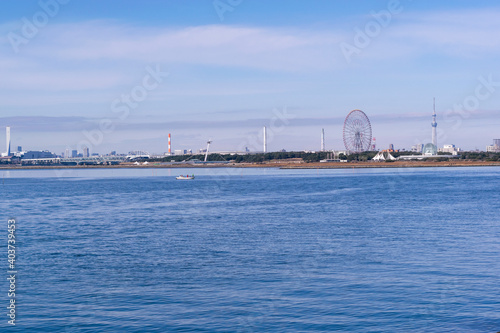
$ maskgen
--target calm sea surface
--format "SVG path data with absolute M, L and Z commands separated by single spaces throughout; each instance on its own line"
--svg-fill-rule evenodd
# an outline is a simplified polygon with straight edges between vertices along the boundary
M 429 168 L 425 169 L 319 170 L 236 169 L 129 169 L 0 171 L 1 242 L 0 331 L 39 332 L 425 332 L 500 332 L 500 168 Z M 10 216 L 17 219 L 16 327 L 7 325 L 7 221 Z M 195 181 L 177 181 L 174 176 L 195 172 Z

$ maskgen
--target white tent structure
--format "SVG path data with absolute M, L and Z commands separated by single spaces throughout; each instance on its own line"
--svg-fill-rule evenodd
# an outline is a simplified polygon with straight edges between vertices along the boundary
M 380 152 L 378 152 L 376 156 L 371 160 L 375 161 L 379 161 L 377 162 L 384 161 L 388 160 L 393 161 L 397 159 L 391 155 L 390 152 L 386 152 L 382 151 Z
M 385 157 L 384 157 L 382 152 L 378 152 L 376 156 L 373 158 L 371 159 L 374 161 L 380 162 L 381 161 L 385 161 Z

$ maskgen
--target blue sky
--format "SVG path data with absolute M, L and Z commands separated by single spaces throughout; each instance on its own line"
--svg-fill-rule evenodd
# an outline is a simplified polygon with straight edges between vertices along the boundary
M 430 141 L 432 100 L 435 96 L 438 121 L 439 145 L 454 144 L 465 149 L 483 149 L 500 135 L 500 74 L 498 62 L 500 54 L 500 5 L 493 1 L 482 1 L 478 4 L 468 1 L 299 1 L 219 0 L 219 13 L 211 1 L 92 1 L 72 0 L 20 1 L 9 0 L 0 2 L 0 126 L 12 126 L 12 144 L 27 149 L 49 149 L 58 153 L 87 145 L 94 152 L 141 150 L 158 153 L 165 152 L 167 133 L 172 133 L 174 149 L 200 149 L 210 137 L 215 150 L 235 150 L 247 146 L 252 150 L 259 150 L 262 125 L 270 128 L 269 150 L 319 149 L 321 128 L 325 128 L 327 149 L 342 149 L 342 122 L 350 110 L 361 109 L 369 116 L 378 147 L 385 148 L 392 142 L 398 149 Z M 136 97 L 128 105 L 123 99 L 132 95 Z M 156 82 L 151 72 L 162 73 Z

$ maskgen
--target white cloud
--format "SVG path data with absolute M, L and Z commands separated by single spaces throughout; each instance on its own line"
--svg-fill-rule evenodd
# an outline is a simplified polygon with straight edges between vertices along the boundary
M 239 68 L 272 72 L 307 73 L 332 72 L 337 69 L 346 69 L 347 64 L 340 51 L 339 44 L 343 42 L 353 43 L 354 31 L 341 30 L 334 26 L 330 29 L 316 30 L 293 28 L 254 27 L 218 25 L 187 27 L 141 27 L 126 25 L 113 21 L 91 21 L 65 24 L 50 24 L 38 35 L 26 45 L 21 45 L 21 51 L 17 54 L 12 51 L 5 37 L 13 25 L 5 24 L 0 26 L 1 43 L 3 47 L 0 53 L 0 74 L 3 79 L 0 83 L 0 87 L 6 89 L 36 89 L 58 91 L 112 88 L 125 83 L 133 83 L 138 69 L 152 63 L 158 63 L 167 66 L 212 66 L 224 69 Z M 360 58 L 380 62 L 386 62 L 391 59 L 403 59 L 410 61 L 423 54 L 443 54 L 450 57 L 479 57 L 500 53 L 500 41 L 497 37 L 500 26 L 500 9 L 443 12 L 401 13 L 367 48 L 362 50 Z M 360 20 L 359 27 L 365 26 Z
M 180 28 L 150 28 L 125 26 L 110 22 L 88 22 L 84 23 L 52 26 L 47 30 L 46 43 L 35 48 L 32 53 L 41 57 L 49 57 L 64 61 L 130 61 L 211 65 L 224 67 L 237 66 L 270 70 L 283 70 L 290 71 L 320 69 L 331 66 L 327 61 L 328 54 L 323 55 L 317 50 L 322 50 L 325 45 L 333 45 L 340 39 L 331 33 L 301 31 L 296 29 L 280 29 L 215 25 Z
M 398 19 L 386 29 L 386 36 L 381 36 L 381 43 L 384 50 L 378 55 L 393 58 L 409 57 L 414 58 L 421 55 L 444 55 L 454 58 L 466 58 L 473 57 L 477 58 L 500 54 L 500 42 L 498 38 L 500 9 L 494 8 L 490 9 L 430 12 L 414 12 L 402 13 Z

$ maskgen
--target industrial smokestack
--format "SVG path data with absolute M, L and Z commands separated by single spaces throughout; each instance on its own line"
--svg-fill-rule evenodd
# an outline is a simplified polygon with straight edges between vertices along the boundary
M 266 153 L 267 153 L 267 137 L 266 126 L 264 126 L 263 129 L 263 152 Z
M 321 151 L 325 151 L 325 138 L 324 129 L 322 129 L 321 136 Z
M 168 152 L 170 155 L 171 151 L 171 135 L 169 132 L 168 137 Z
M 7 156 L 10 156 L 11 154 L 11 142 L 10 131 L 10 127 L 6 127 L 6 152 Z

